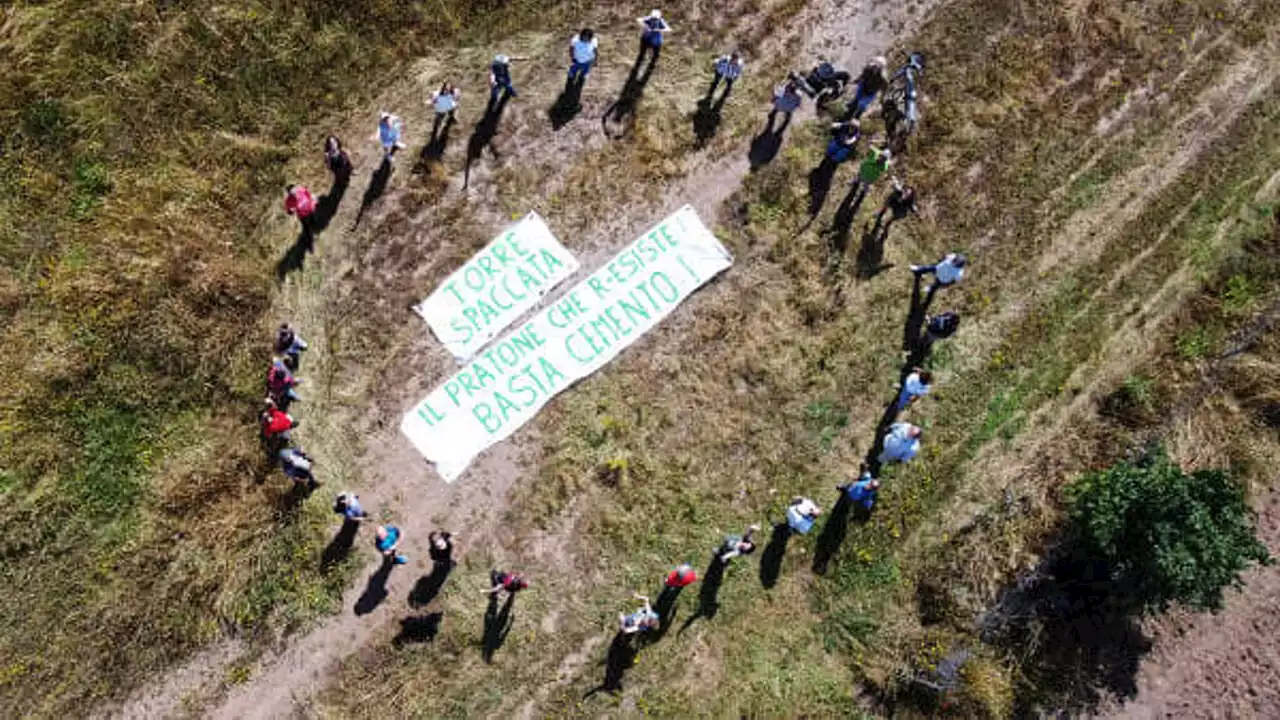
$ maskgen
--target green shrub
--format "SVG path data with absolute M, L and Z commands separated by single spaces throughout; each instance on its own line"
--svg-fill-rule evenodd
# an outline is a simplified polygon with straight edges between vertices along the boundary
M 1137 462 L 1122 461 L 1105 470 L 1082 477 L 1067 486 L 1070 518 L 1082 551 L 1106 564 L 1118 586 L 1118 598 L 1131 604 L 1132 609 L 1148 613 L 1163 612 L 1174 602 L 1199 610 L 1218 610 L 1222 604 L 1224 587 L 1242 585 L 1240 575 L 1251 562 L 1270 563 L 1269 553 L 1257 538 L 1243 489 L 1224 470 L 1207 470 L 1186 474 L 1159 449 Z

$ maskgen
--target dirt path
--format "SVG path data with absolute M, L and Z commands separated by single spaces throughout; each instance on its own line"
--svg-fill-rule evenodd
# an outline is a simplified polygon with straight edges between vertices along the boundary
M 249 679 L 226 690 L 228 670 L 249 649 L 234 640 L 219 645 L 135 696 L 115 713 L 124 717 L 163 717 L 180 713 L 188 701 L 215 703 L 209 714 L 227 718 L 287 716 L 307 712 L 310 699 L 344 658 L 390 635 L 395 619 L 404 613 L 403 597 L 417 577 L 428 569 L 425 532 L 432 527 L 468 527 L 459 552 L 500 553 L 495 536 L 512 482 L 529 473 L 525 449 L 538 446 L 529 427 L 483 454 L 457 483 L 444 484 L 398 432 L 399 413 L 380 413 L 371 435 L 360 439 L 342 422 L 368 406 L 358 387 L 337 382 L 325 398 L 307 402 L 307 443 L 327 447 L 344 446 L 363 468 L 362 496 L 367 506 L 394 508 L 394 518 L 409 530 L 404 547 L 412 562 L 393 572 L 387 586 L 388 598 L 369 614 L 358 616 L 352 610 L 364 591 L 368 566 L 343 598 L 341 613 L 257 662 Z M 445 157 L 450 169 L 442 205 L 408 212 L 408 223 L 385 222 L 392 213 L 405 214 L 413 199 L 410 155 L 401 157 L 387 189 L 358 220 L 364 182 L 378 161 L 378 151 L 362 138 L 367 121 L 347 129 L 359 171 L 339 211 L 318 242 L 317 259 L 284 284 L 280 305 L 300 327 L 317 328 L 307 334 L 315 350 L 331 346 L 330 323 L 341 323 L 329 306 L 333 298 L 350 292 L 352 275 L 410 291 L 432 264 L 464 259 L 471 251 L 447 246 L 448 239 L 430 236 L 434 220 L 445 212 L 473 213 L 477 225 L 499 227 L 509 221 L 495 209 L 502 206 L 492 177 L 509 163 L 491 163 L 487 154 L 472 166 L 468 188 L 452 168 L 464 161 L 465 140 L 454 139 Z M 654 201 L 631 201 L 607 218 L 597 218 L 573 245 L 586 273 L 659 218 L 688 202 L 710 222 L 750 170 L 745 148 L 726 155 L 699 154 L 688 162 L 686 175 Z M 554 135 L 538 115 L 555 95 L 563 71 L 557 61 L 538 66 L 539 76 L 521 87 L 524 108 L 513 110 L 503 122 L 510 127 L 496 143 L 504 150 L 527 149 L 515 163 L 566 167 L 606 143 L 598 122 L 611 89 L 622 84 L 619 71 L 600 68 L 590 78 L 600 97 L 585 98 L 581 117 Z M 909 9 L 896 4 L 822 2 L 806 9 L 794 28 L 804 28 L 803 57 L 823 56 L 854 70 L 870 55 L 884 53 L 898 34 L 924 18 L 926 2 Z M 375 106 L 395 109 L 414 130 L 431 127 L 421 94 L 442 72 L 439 60 L 417 62 L 409 80 L 388 91 L 365 115 L 375 117 Z M 455 367 L 412 316 L 405 320 L 420 337 L 410 349 L 421 352 L 424 367 L 410 369 L 402 388 L 394 389 L 403 412 Z M 310 353 L 306 375 L 339 377 L 338 360 L 321 351 Z M 427 240 L 444 245 L 428 264 L 413 264 L 417 255 L 409 245 Z M 763 47 L 789 56 L 792 38 L 780 34 Z M 588 648 L 563 660 L 567 676 L 590 652 Z M 277 219 L 266 221 L 266 231 L 286 236 L 292 228 Z M 365 311 L 404 313 L 385 304 L 387 292 Z M 563 186 L 563 172 L 542 189 L 549 195 Z M 810 104 L 796 117 L 797 124 L 813 116 Z M 749 103 L 750 99 L 738 94 L 733 103 Z M 760 123 L 768 107 L 760 107 Z

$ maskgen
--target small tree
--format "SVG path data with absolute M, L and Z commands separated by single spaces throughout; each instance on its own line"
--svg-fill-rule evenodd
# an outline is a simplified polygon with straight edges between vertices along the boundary
M 1256 536 L 1252 515 L 1242 489 L 1225 470 L 1200 471 L 1187 475 L 1159 449 L 1136 463 L 1120 462 L 1107 469 L 1076 479 L 1066 489 L 1070 516 L 1082 551 L 1105 564 L 1119 590 L 1117 599 L 1144 613 L 1164 612 L 1174 602 L 1199 610 L 1218 610 L 1222 607 L 1224 587 L 1243 585 L 1239 575 L 1252 562 L 1268 564 L 1271 557 Z

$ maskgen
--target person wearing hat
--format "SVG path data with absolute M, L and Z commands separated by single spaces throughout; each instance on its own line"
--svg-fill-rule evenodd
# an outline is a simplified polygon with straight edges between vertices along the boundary
M 887 62 L 883 56 L 875 56 L 864 67 L 858 78 L 856 89 L 853 99 L 846 106 L 847 116 L 851 118 L 860 118 L 874 100 L 874 98 L 888 86 L 888 80 L 885 73 Z
M 491 90 L 490 104 L 497 102 L 503 92 L 512 97 L 518 97 L 518 93 L 512 83 L 510 68 L 511 57 L 503 54 L 498 54 L 494 58 L 490 68 L 489 82 Z
M 670 26 L 664 19 L 660 10 L 654 8 L 648 16 L 637 19 L 643 28 L 640 45 L 640 51 L 636 63 L 637 68 L 645 57 L 646 53 L 651 51 L 653 56 L 653 64 L 657 61 L 665 34 L 671 30 Z
M 400 118 L 383 110 L 380 114 L 378 129 L 378 136 L 384 152 L 384 160 L 391 160 L 396 150 L 402 149 L 406 146 L 400 142 L 403 128 L 403 124 Z
M 873 148 L 860 165 L 858 174 L 852 183 L 857 193 L 866 193 L 875 182 L 888 170 L 892 159 L 890 150 L 886 147 L 877 150 Z

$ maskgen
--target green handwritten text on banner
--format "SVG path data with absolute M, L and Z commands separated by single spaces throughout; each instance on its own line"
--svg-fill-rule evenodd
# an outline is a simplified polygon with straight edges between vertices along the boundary
M 436 336 L 460 362 L 470 358 L 490 340 L 535 306 L 546 293 L 579 269 L 579 263 L 557 240 L 540 216 L 531 212 L 518 223 L 508 228 L 444 281 L 430 296 L 414 309 L 429 325 Z
M 480 452 L 511 434 L 530 419 L 555 395 L 602 367 L 659 322 L 694 291 L 732 264 L 732 258 L 688 205 L 650 230 L 595 272 L 524 323 L 487 348 L 403 417 L 401 429 L 447 481 L 455 480 Z

